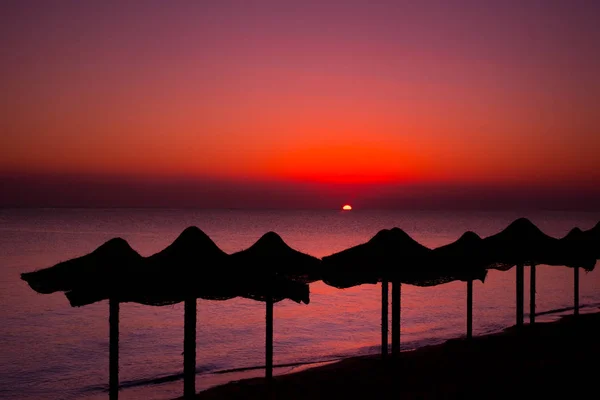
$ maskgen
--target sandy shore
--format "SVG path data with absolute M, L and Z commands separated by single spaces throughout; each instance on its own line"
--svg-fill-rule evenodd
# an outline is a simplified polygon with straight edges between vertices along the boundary
M 519 332 L 514 326 L 502 333 L 474 338 L 470 343 L 463 339 L 451 340 L 441 345 L 425 347 L 414 351 L 402 353 L 400 359 L 383 361 L 376 357 L 357 357 L 291 374 L 275 377 L 270 396 L 262 378 L 244 380 L 209 389 L 198 394 L 197 399 L 262 399 L 266 398 L 289 399 L 384 398 L 421 399 L 495 399 L 520 396 L 524 394 L 538 398 L 545 396 L 567 396 L 572 399 L 597 396 L 596 380 L 600 370 L 600 313 L 575 316 L 567 316 L 556 322 L 526 325 Z

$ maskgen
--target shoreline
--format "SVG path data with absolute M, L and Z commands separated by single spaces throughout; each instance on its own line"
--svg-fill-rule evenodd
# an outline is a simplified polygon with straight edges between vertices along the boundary
M 355 398 L 399 396 L 410 399 L 455 398 L 499 398 L 527 391 L 537 396 L 543 393 L 554 394 L 558 391 L 563 391 L 570 396 L 590 390 L 595 377 L 600 370 L 595 364 L 600 357 L 600 310 L 595 312 L 583 313 L 578 316 L 566 315 L 553 322 L 543 322 L 524 326 L 520 332 L 514 325 L 500 332 L 474 337 L 470 343 L 464 338 L 451 339 L 443 343 L 423 347 L 403 352 L 398 360 L 381 360 L 380 355 L 357 356 L 329 362 L 324 365 L 309 365 L 302 369 L 275 376 L 269 397 L 285 399 L 308 399 Z M 207 389 L 196 394 L 198 399 L 264 399 L 267 395 L 263 377 L 234 381 Z
M 232 383 L 255 378 L 262 378 L 264 374 L 264 364 L 255 366 L 237 367 L 204 372 L 197 374 L 202 377 L 201 384 L 209 384 L 197 392 L 201 392 Z M 368 357 L 378 357 L 381 353 L 377 350 L 366 354 L 338 355 L 310 361 L 293 362 L 280 364 L 274 364 L 274 376 L 279 376 L 297 373 L 305 370 L 343 361 L 348 359 Z M 547 310 L 536 313 L 539 323 L 557 322 L 562 317 L 570 315 L 565 313 L 574 311 L 574 307 L 571 306 Z M 403 353 L 415 351 L 427 347 L 442 345 L 448 341 L 464 338 L 464 335 L 445 338 L 430 338 L 427 344 L 422 344 L 422 340 L 409 342 L 414 346 L 402 349 Z M 141 386 L 150 384 L 158 384 L 168 381 L 183 380 L 183 372 L 164 376 L 130 384 L 122 384 L 122 386 Z M 593 313 L 600 309 L 600 303 L 580 304 L 580 310 L 582 314 Z M 475 337 L 499 334 L 508 328 L 497 328 L 479 334 Z M 221 378 L 226 375 L 236 378 Z M 405 341 L 402 346 L 410 346 Z

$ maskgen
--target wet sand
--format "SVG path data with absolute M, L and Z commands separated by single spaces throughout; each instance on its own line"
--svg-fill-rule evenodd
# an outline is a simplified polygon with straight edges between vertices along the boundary
M 399 359 L 381 360 L 379 356 L 357 357 L 295 373 L 275 377 L 270 392 L 262 378 L 244 380 L 209 389 L 198 394 L 197 399 L 336 399 L 391 398 L 414 399 L 495 399 L 526 396 L 533 398 L 564 396 L 570 399 L 597 397 L 597 381 L 600 370 L 600 313 L 567 316 L 556 322 L 527 325 L 520 329 L 512 327 L 499 334 L 476 337 L 470 343 L 465 339 L 455 339 L 442 344 L 402 353 Z

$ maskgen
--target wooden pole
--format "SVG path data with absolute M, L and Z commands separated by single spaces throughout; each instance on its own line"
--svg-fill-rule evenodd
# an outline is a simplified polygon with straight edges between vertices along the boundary
M 467 283 L 467 338 L 468 340 L 472 339 L 473 323 L 473 281 L 469 280 Z
M 579 268 L 575 266 L 574 271 L 574 315 L 579 315 Z
M 265 375 L 268 383 L 272 382 L 273 372 L 273 298 L 271 293 L 269 293 L 266 303 L 266 353 L 265 351 L 266 359 L 266 368 Z
M 196 335 L 197 313 L 197 301 L 195 297 L 185 299 L 184 304 L 184 399 L 193 399 L 195 396 L 196 356 Z
M 532 264 L 530 267 L 530 314 L 529 318 L 530 320 L 530 324 L 535 324 L 536 300 L 536 265 Z
M 118 363 L 119 356 L 119 300 L 112 298 L 109 301 L 109 400 L 118 400 L 119 379 L 118 375 L 119 373 L 119 361 Z
M 524 266 L 522 264 L 518 265 L 517 264 L 516 273 L 516 317 L 517 315 L 516 322 L 517 327 L 523 327 L 524 317 Z
M 398 357 L 400 353 L 400 346 L 401 314 L 401 283 L 395 279 L 392 283 L 392 357 Z
M 388 302 L 389 304 L 388 295 L 388 281 L 384 279 L 381 283 L 382 289 L 382 294 L 381 292 L 382 300 L 382 305 L 381 328 L 381 353 L 382 359 L 386 359 L 388 352 Z

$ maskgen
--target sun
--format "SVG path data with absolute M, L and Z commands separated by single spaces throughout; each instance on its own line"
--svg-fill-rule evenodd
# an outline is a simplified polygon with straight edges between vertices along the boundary
M 348 211 L 352 210 L 352 206 L 348 204 L 345 205 L 341 208 L 343 209 L 341 210 Z

